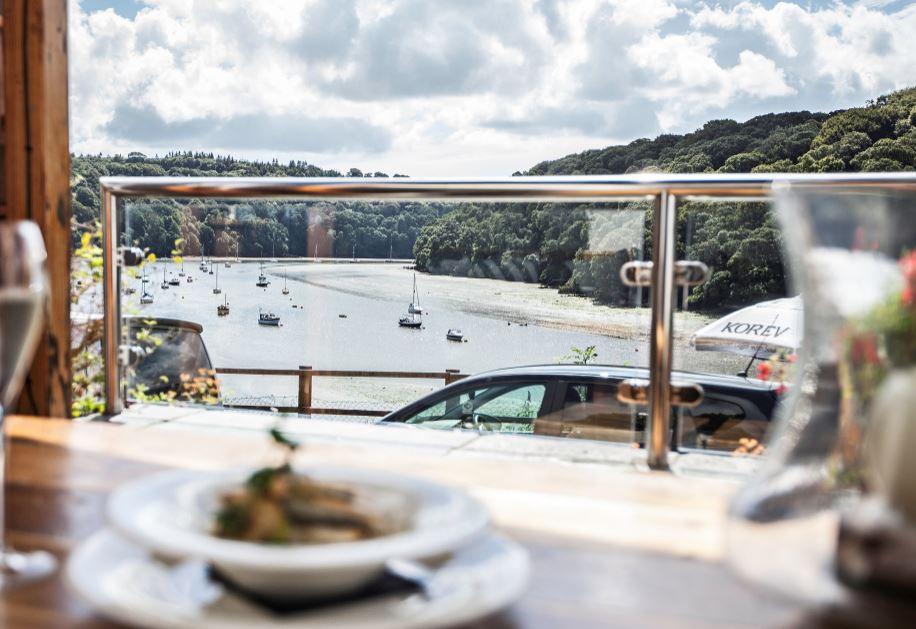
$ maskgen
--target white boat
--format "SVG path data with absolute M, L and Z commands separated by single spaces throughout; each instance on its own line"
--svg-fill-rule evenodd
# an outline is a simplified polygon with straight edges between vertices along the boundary
M 221 290 L 218 285 L 218 269 L 219 267 L 217 265 L 216 269 L 217 271 L 215 277 L 215 285 L 213 289 L 213 294 L 220 294 Z
M 408 313 L 413 314 L 422 314 L 422 308 L 420 304 L 416 282 L 416 275 L 414 272 L 413 283 L 413 289 L 412 298 L 411 302 L 408 307 Z
M 269 281 L 264 273 L 263 263 L 262 262 L 259 268 L 259 272 L 258 281 L 256 282 L 256 286 L 261 287 L 267 287 L 270 283 Z
M 186 282 L 188 283 L 192 283 L 193 281 L 193 276 L 189 275 L 186 278 Z
M 173 274 L 170 277 L 169 282 L 168 282 L 170 286 L 179 286 L 180 284 L 180 279 Z
M 141 304 L 151 304 L 154 302 L 154 298 L 152 294 L 145 291 L 141 296 L 140 301 Z
M 449 329 L 446 335 L 446 339 L 450 341 L 454 341 L 459 342 L 463 341 L 463 333 L 458 329 Z
M 160 288 L 164 290 L 168 290 L 169 289 L 169 285 L 166 279 L 166 270 L 164 266 L 163 269 L 163 280 L 160 286 Z
M 282 290 L 282 294 L 284 295 L 288 295 L 290 291 L 287 287 L 287 277 L 285 271 L 284 273 L 284 286 Z
M 409 313 L 399 319 L 398 324 L 401 327 L 416 329 L 421 328 L 422 324 L 422 320 L 419 315 L 413 313 Z
M 186 275 L 185 271 L 184 270 L 184 264 L 183 259 L 182 261 L 178 275 L 180 277 L 185 277 Z
M 259 310 L 259 317 L 258 321 L 259 325 L 272 326 L 279 326 L 280 320 L 280 316 L 275 314 L 271 312 L 265 313 Z

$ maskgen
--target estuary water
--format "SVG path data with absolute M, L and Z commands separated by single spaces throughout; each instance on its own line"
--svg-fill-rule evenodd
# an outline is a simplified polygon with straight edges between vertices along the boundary
M 154 304 L 140 304 L 140 280 L 124 277 L 121 284 L 136 286 L 136 294 L 122 296 L 123 313 L 184 319 L 202 324 L 204 340 L 215 367 L 292 369 L 305 364 L 317 369 L 426 371 L 457 369 L 466 374 L 510 366 L 567 362 L 572 347 L 596 346 L 598 363 L 646 366 L 648 358 L 649 310 L 644 308 L 610 308 L 528 284 L 488 279 L 457 278 L 416 274 L 423 325 L 418 331 L 397 326 L 411 300 L 414 273 L 402 263 L 293 262 L 263 263 L 271 284 L 264 289 L 256 286 L 260 262 L 214 262 L 212 275 L 198 269 L 198 260 L 186 259 L 183 270 L 195 280 L 162 290 L 159 284 L 180 269 L 171 263 L 154 263 L 148 273 Z M 358 383 L 329 378 L 316 385 L 315 399 L 333 402 L 357 401 L 392 408 L 439 386 L 442 382 L 377 380 Z M 285 405 L 296 393 L 295 377 L 229 376 L 221 378 L 225 396 Z M 686 347 L 685 336 L 708 320 L 704 317 L 687 315 L 678 319 L 677 366 L 733 373 L 735 360 L 707 352 L 700 353 Z M 259 310 L 281 316 L 278 328 L 258 325 Z M 462 330 L 465 340 L 458 343 L 445 338 L 450 327 Z M 228 300 L 230 315 L 219 318 L 216 306 Z M 221 294 L 212 293 L 218 282 Z

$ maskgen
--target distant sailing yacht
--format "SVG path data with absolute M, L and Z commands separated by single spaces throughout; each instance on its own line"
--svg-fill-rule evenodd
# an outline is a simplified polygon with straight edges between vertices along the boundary
M 422 324 L 422 320 L 419 314 L 409 313 L 399 319 L 398 324 L 401 327 L 416 329 L 421 328 Z
M 169 282 L 168 282 L 170 286 L 179 286 L 180 284 L 180 280 L 177 276 L 176 278 L 174 271 L 173 270 L 170 274 Z
M 179 277 L 185 277 L 186 274 L 184 270 L 184 261 L 182 260 L 180 267 L 179 274 L 178 272 Z
M 213 294 L 219 294 L 222 292 L 218 285 L 218 266 L 216 266 L 215 283 L 215 285 L 213 289 Z
M 420 315 L 423 313 L 422 308 L 420 304 L 416 282 L 416 275 L 414 272 L 413 283 L 413 288 L 412 299 L 408 307 L 408 314 L 414 314 Z
M 228 315 L 230 311 L 228 304 L 228 296 L 224 294 L 224 304 L 217 305 L 217 312 L 218 316 L 222 317 Z
M 149 279 L 146 274 L 147 269 L 144 265 L 141 281 L 141 291 L 140 304 L 150 304 L 154 302 L 154 298 L 152 294 L 148 290 Z
M 287 287 L 287 275 L 285 271 L 284 272 L 284 286 L 282 290 L 282 294 L 284 295 L 288 295 L 290 291 Z
M 256 286 L 261 287 L 267 287 L 270 283 L 264 273 L 264 269 L 263 262 L 260 263 L 258 281 L 256 282 Z
M 160 286 L 160 288 L 164 290 L 168 290 L 169 289 L 169 285 L 166 279 L 166 269 L 164 265 L 163 268 L 163 280 Z

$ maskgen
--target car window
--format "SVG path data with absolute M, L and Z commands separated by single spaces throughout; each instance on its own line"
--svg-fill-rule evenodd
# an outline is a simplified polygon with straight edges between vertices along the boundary
M 561 406 L 555 413 L 537 419 L 534 425 L 534 433 L 542 435 L 630 443 L 639 442 L 645 429 L 645 412 L 617 400 L 617 383 L 573 383 L 565 383 Z
M 761 444 L 768 424 L 763 412 L 758 410 L 750 400 L 739 401 L 714 393 L 707 392 L 703 402 L 696 407 L 679 409 L 678 420 L 680 435 L 679 443 L 681 448 L 726 451 L 733 452 L 749 439 Z
M 547 387 L 542 383 L 534 384 L 500 384 L 472 389 L 442 400 L 422 409 L 406 419 L 405 423 L 422 425 L 426 427 L 447 429 L 460 428 L 499 432 L 532 432 L 532 422 L 538 416 L 543 405 Z

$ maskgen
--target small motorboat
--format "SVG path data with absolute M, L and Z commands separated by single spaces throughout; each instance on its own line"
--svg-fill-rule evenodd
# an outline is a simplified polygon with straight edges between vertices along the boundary
M 169 282 L 168 282 L 170 286 L 179 286 L 180 284 L 180 279 L 174 276 L 170 277 Z
M 280 316 L 275 314 L 271 312 L 266 313 L 259 311 L 259 317 L 258 321 L 259 325 L 272 326 L 279 326 L 280 320 Z
M 460 342 L 463 341 L 463 333 L 458 329 L 449 329 L 446 335 L 446 339 L 450 341 Z
M 186 278 L 186 282 L 188 283 L 192 283 L 193 281 L 193 276 L 188 275 Z
M 147 292 L 145 292 L 141 295 L 140 302 L 142 304 L 152 304 L 154 301 L 153 295 Z
M 399 319 L 398 324 L 401 327 L 409 328 L 413 329 L 417 329 L 421 328 L 422 324 L 421 318 L 417 315 L 412 313 L 407 314 Z

